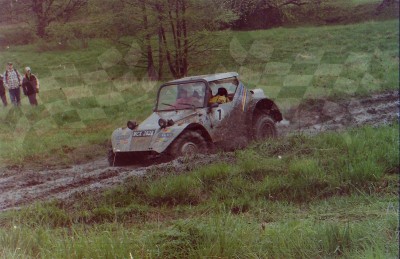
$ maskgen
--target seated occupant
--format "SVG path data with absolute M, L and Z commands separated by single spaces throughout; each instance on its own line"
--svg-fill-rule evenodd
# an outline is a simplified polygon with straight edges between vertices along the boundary
M 217 89 L 219 90 L 218 91 L 216 95 L 210 99 L 209 103 L 211 104 L 214 103 L 220 103 L 220 104 L 229 102 L 230 101 L 228 97 L 228 93 L 226 89 L 222 87 Z
M 174 105 L 177 108 L 186 108 L 185 104 L 190 103 L 190 97 L 188 95 L 187 91 L 184 89 L 180 89 L 178 93 L 178 97 Z
M 200 97 L 202 96 L 196 91 L 194 91 L 192 95 L 189 95 L 188 91 L 185 89 L 180 89 L 178 93 L 178 97 L 174 105 L 176 109 L 182 109 L 194 107 L 200 107 L 203 105 L 204 97 Z

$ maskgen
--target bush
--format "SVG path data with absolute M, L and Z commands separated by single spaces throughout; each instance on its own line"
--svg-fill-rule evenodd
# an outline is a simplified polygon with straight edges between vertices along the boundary
M 0 46 L 22 45 L 30 44 L 35 42 L 37 39 L 35 32 L 32 28 L 28 27 L 18 27 L 17 26 L 2 30 L 0 32 Z
M 90 26 L 85 24 L 70 23 L 68 24 L 53 24 L 48 27 L 47 32 L 46 42 L 43 42 L 42 47 L 43 51 L 48 50 L 62 50 L 71 48 L 76 49 L 88 48 L 88 39 L 96 37 L 95 30 L 90 29 Z M 47 49 L 44 48 L 47 47 Z

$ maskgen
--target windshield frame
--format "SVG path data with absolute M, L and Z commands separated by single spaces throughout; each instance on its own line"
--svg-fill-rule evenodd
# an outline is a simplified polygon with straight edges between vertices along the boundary
M 194 80 L 187 80 L 183 81 L 175 82 L 174 81 L 165 83 L 161 85 L 157 93 L 157 97 L 156 101 L 155 112 L 164 112 L 180 110 L 191 110 L 194 108 L 189 106 L 187 108 L 183 108 L 175 109 L 174 108 L 168 109 L 159 109 L 159 104 L 160 98 L 159 100 L 160 94 L 163 88 L 172 85 L 178 85 L 176 86 L 183 85 L 193 83 L 204 83 L 205 87 L 205 89 L 206 93 L 209 87 L 208 81 L 203 79 L 196 79 Z M 207 100 L 207 95 L 205 95 L 204 98 L 202 107 L 195 107 L 198 108 L 202 108 L 207 107 L 206 98 Z

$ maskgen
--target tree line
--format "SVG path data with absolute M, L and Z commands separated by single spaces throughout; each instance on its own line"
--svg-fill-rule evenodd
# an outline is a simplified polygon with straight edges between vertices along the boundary
M 163 0 L 122 0 L 118 1 L 98 0 L 2 0 L 4 6 L 0 10 L 1 23 L 25 23 L 32 27 L 36 37 L 43 40 L 50 40 L 56 38 L 60 41 L 72 37 L 84 39 L 94 37 L 112 38 L 123 44 L 130 44 L 119 40 L 124 36 L 134 36 L 138 41 L 142 50 L 143 62 L 149 78 L 155 80 L 163 78 L 165 70 L 176 79 L 185 76 L 195 64 L 191 64 L 191 57 L 200 56 L 213 46 L 213 42 L 206 36 L 211 32 L 223 29 L 264 29 L 282 25 L 302 19 L 309 21 L 313 19 L 327 23 L 336 22 L 341 18 L 336 9 L 339 5 L 328 5 L 329 1 L 317 0 Z M 386 8 L 398 4 L 399 0 L 382 0 L 376 6 L 376 12 L 381 12 Z

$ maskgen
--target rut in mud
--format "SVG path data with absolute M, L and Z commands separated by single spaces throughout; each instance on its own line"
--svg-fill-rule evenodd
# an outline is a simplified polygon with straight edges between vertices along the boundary
M 105 157 L 82 165 L 74 165 L 70 168 L 49 170 L 34 170 L 0 169 L 0 211 L 16 208 L 38 201 L 44 201 L 54 199 L 70 199 L 76 194 L 81 194 L 87 192 L 95 192 L 99 190 L 112 187 L 120 184 L 130 177 L 143 175 L 150 171 L 162 174 L 174 171 L 178 172 L 191 170 L 197 167 L 216 162 L 227 162 L 231 163 L 234 158 L 229 152 L 221 155 L 214 154 L 206 155 L 200 155 L 189 162 L 181 158 L 168 163 L 144 167 L 133 166 L 121 167 L 109 167 Z M 399 109 L 399 91 L 391 91 L 370 96 L 365 98 L 344 100 L 336 102 L 324 100 L 311 100 L 288 111 L 285 115 L 285 120 L 278 125 L 278 132 L 283 135 L 299 132 L 311 134 L 332 130 L 339 130 L 368 124 L 377 126 L 383 124 L 398 123 Z

